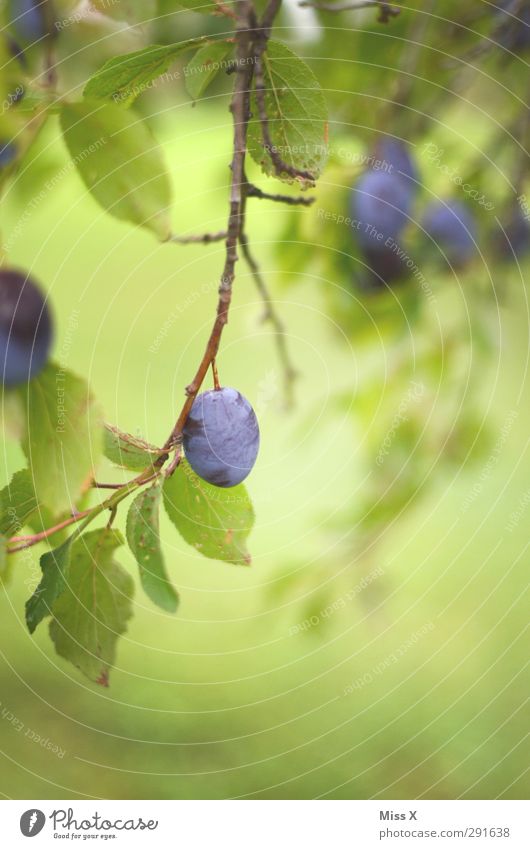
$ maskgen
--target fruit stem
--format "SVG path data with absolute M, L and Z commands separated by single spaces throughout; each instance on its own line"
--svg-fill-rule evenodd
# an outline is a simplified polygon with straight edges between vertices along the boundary
M 218 369 L 217 370 L 216 360 L 214 359 L 211 364 L 213 377 L 214 387 L 215 390 L 220 390 L 221 388 L 219 380 Z

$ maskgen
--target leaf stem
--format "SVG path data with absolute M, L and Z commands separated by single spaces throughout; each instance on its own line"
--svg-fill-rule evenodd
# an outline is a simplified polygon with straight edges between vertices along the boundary
M 10 539 L 10 543 L 25 543 L 15 548 L 7 549 L 8 554 L 14 553 L 32 546 L 65 528 L 80 521 L 92 513 L 92 508 L 77 514 L 59 523 L 54 526 L 43 531 L 32 535 L 13 537 Z
M 101 503 L 78 514 L 42 532 L 24 537 L 13 537 L 9 542 L 23 542 L 23 544 L 14 548 L 7 548 L 7 554 L 12 554 L 30 547 L 44 540 L 63 529 L 77 523 L 82 522 L 75 531 L 73 538 L 78 537 L 89 524 L 101 513 L 108 509 L 114 512 L 121 501 L 138 488 L 158 477 L 160 471 L 152 472 L 152 467 L 148 468 L 136 478 L 124 485 Z

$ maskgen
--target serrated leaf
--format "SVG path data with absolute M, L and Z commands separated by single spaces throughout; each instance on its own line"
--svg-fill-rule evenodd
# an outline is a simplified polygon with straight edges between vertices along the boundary
M 19 531 L 25 525 L 32 514 L 38 509 L 39 505 L 35 492 L 33 482 L 29 470 L 25 469 L 14 474 L 11 481 L 0 493 L 0 533 L 8 539 Z
M 26 406 L 27 432 L 22 441 L 22 447 L 30 465 L 33 484 L 38 501 L 50 508 L 55 515 L 71 510 L 78 502 L 79 497 L 89 484 L 102 452 L 102 436 L 101 413 L 85 381 L 51 362 L 39 375 L 18 391 Z
M 185 541 L 206 557 L 230 562 L 239 565 L 248 565 L 251 559 L 247 548 L 246 541 L 254 523 L 255 517 L 253 507 L 244 485 L 226 489 L 213 486 L 203 481 L 195 475 L 186 461 L 182 460 L 176 472 L 166 480 L 163 486 L 163 497 L 167 514 Z
M 327 157 L 327 108 L 319 82 L 307 64 L 285 45 L 275 41 L 269 41 L 263 59 L 266 93 L 265 99 L 272 143 L 283 160 L 288 164 L 300 170 L 308 171 L 316 178 L 320 175 Z M 276 176 L 275 168 L 268 153 L 264 150 L 255 95 L 253 95 L 252 112 L 254 116 L 249 125 L 248 148 L 251 155 L 266 174 Z M 287 182 L 293 182 L 293 178 L 285 174 L 280 177 Z
M 223 7 L 228 9 L 231 5 L 229 0 L 225 3 L 220 0 L 178 0 L 177 5 L 185 9 L 203 14 L 218 14 L 222 13 Z
M 153 465 L 164 452 L 143 440 L 121 431 L 115 426 L 105 423 L 104 430 L 104 455 L 117 465 L 130 470 L 141 471 Z
M 131 576 L 114 561 L 114 551 L 124 543 L 121 533 L 109 527 L 84 534 L 73 544 L 66 588 L 53 606 L 53 618 L 50 624 L 50 635 L 58 654 L 75 665 L 91 680 L 104 686 L 108 686 L 109 671 L 114 664 L 118 637 L 125 632 L 128 620 L 132 617 L 132 600 L 134 585 Z
M 192 58 L 184 70 L 186 88 L 188 92 L 193 99 L 198 99 L 203 93 L 221 69 L 223 61 L 234 46 L 226 42 L 215 42 L 200 48 Z
M 85 98 L 95 100 L 110 100 L 127 106 L 131 105 L 140 94 L 151 86 L 152 82 L 167 71 L 182 52 L 204 45 L 206 38 L 200 37 L 169 45 L 153 45 L 132 53 L 114 57 L 106 62 L 103 66 L 88 82 L 83 93 Z
M 26 621 L 29 632 L 33 633 L 42 620 L 47 616 L 51 615 L 53 605 L 66 588 L 66 575 L 70 562 L 72 543 L 72 536 L 58 548 L 45 553 L 40 559 L 40 564 L 43 575 L 39 584 L 32 596 L 26 603 Z
M 175 612 L 178 605 L 178 596 L 168 577 L 160 545 L 159 528 L 159 514 L 161 495 L 161 485 L 157 483 L 139 494 L 132 503 L 128 513 L 126 534 L 129 545 L 139 566 L 141 582 L 144 590 L 150 599 L 161 608 L 169 612 Z
M 7 543 L 7 538 L 0 534 L 0 581 L 2 581 L 6 578 L 8 571 Z
M 117 107 L 85 102 L 64 105 L 61 111 L 61 124 L 64 138 L 70 154 L 85 185 L 97 202 L 110 214 L 116 218 L 149 229 L 162 241 L 169 237 L 171 230 L 169 215 L 172 195 L 171 184 L 162 153 L 145 123 L 134 113 L 124 111 Z

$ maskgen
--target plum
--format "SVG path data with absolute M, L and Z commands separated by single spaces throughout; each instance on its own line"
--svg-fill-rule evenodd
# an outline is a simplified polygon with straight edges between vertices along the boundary
M 236 389 L 225 387 L 204 392 L 195 399 L 183 431 L 183 441 L 186 458 L 197 475 L 206 481 L 219 487 L 234 487 L 247 477 L 255 463 L 259 448 L 260 439 L 258 422 L 252 406 Z
M 445 254 L 448 260 L 452 265 L 461 266 L 467 263 L 472 257 L 475 250 L 476 232 L 475 222 L 468 208 L 460 202 L 450 200 L 446 202 L 436 200 L 428 206 L 423 215 L 422 226 L 427 235 L 432 239 L 438 249 Z
M 394 174 L 403 178 L 408 187 L 412 190 L 416 189 L 419 182 L 419 174 L 416 166 L 407 148 L 403 142 L 397 139 L 393 138 L 382 137 L 376 142 L 373 155 L 371 168 L 374 170 L 385 170 L 389 173 Z
M 493 40 L 506 49 L 517 53 L 530 48 L 530 0 L 497 0 L 495 16 L 497 20 L 497 27 L 492 37 Z
M 40 40 L 47 34 L 46 17 L 46 3 L 41 0 L 10 0 L 7 4 L 7 10 L 8 26 L 17 40 L 24 45 L 30 45 Z
M 400 257 L 400 252 L 384 245 L 382 249 L 379 245 L 377 250 L 368 248 L 363 251 L 362 256 L 367 267 L 363 276 L 362 284 L 362 288 L 368 291 L 376 291 L 386 288 L 387 284 L 395 283 L 403 279 L 410 273 Z
M 53 330 L 50 312 L 41 290 L 25 273 L 14 270 L 0 270 L 0 366 L 3 385 L 14 386 L 27 382 L 43 369 L 47 362 L 52 340 Z
M 4 168 L 10 164 L 16 159 L 17 153 L 17 149 L 16 145 L 9 141 L 0 140 L 0 169 Z
M 360 179 L 353 191 L 351 201 L 353 217 L 358 221 L 357 231 L 360 245 L 367 249 L 377 249 L 380 245 L 382 249 L 387 239 L 396 240 L 408 223 L 412 205 L 412 193 L 405 181 L 396 173 L 368 170 Z
M 502 222 L 503 230 L 499 228 L 495 233 L 493 239 L 495 250 L 498 256 L 504 259 L 509 260 L 518 259 L 528 252 L 530 245 L 530 225 L 528 221 L 524 216 L 519 205 L 511 209 L 506 220 Z

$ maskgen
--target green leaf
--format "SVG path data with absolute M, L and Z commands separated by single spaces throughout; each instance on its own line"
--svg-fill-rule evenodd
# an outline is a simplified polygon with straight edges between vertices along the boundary
M 203 14 L 218 14 L 222 12 L 223 7 L 228 8 L 232 5 L 229 0 L 225 3 L 220 0 L 194 0 L 179 0 L 177 5 L 185 9 Z
M 38 501 L 49 507 L 55 515 L 71 510 L 78 501 L 80 495 L 89 485 L 96 465 L 102 453 L 102 432 L 100 411 L 85 381 L 60 367 L 50 363 L 37 377 L 18 390 L 25 404 L 27 421 L 27 432 L 22 441 L 22 447 L 30 465 L 34 488 Z
M 119 20 L 124 20 L 132 24 L 145 23 L 149 23 L 156 20 L 157 10 L 157 0 L 120 0 L 91 0 L 91 6 L 104 15 Z
M 163 557 L 160 546 L 159 527 L 159 514 L 161 494 L 161 486 L 158 483 L 140 493 L 131 504 L 127 520 L 127 540 L 139 566 L 141 582 L 144 590 L 150 599 L 161 608 L 169 612 L 175 612 L 178 605 L 178 596 L 168 578 Z
M 0 534 L 0 580 L 2 581 L 6 578 L 8 571 L 7 541 L 6 537 Z
M 177 43 L 163 46 L 153 45 L 135 52 L 114 57 L 106 62 L 103 66 L 88 82 L 83 93 L 85 98 L 95 100 L 110 100 L 127 106 L 131 105 L 142 92 L 151 87 L 152 82 L 167 71 L 181 53 L 205 44 L 205 37 L 200 37 Z
M 70 562 L 73 536 L 56 549 L 45 553 L 40 559 L 40 564 L 43 576 L 38 586 L 32 596 L 25 604 L 27 629 L 32 633 L 44 618 L 52 613 L 52 607 L 56 601 L 66 589 L 66 575 Z
M 115 426 L 106 423 L 104 427 L 104 455 L 117 465 L 130 470 L 141 471 L 153 465 L 164 452 L 143 440 L 121 431 Z
M 263 58 L 266 93 L 265 99 L 272 143 L 283 160 L 297 169 L 308 171 L 316 178 L 320 175 L 327 157 L 327 109 L 320 85 L 310 68 L 284 44 L 270 40 Z M 270 156 L 264 151 L 256 101 L 254 94 L 252 107 L 253 119 L 249 124 L 248 145 L 250 154 L 266 174 L 275 176 L 276 172 Z M 293 182 L 293 178 L 285 174 L 280 178 L 287 182 Z
M 85 102 L 64 105 L 61 112 L 61 122 L 64 138 L 71 156 L 84 183 L 94 198 L 105 210 L 118 219 L 149 229 L 161 240 L 167 239 L 171 231 L 169 212 L 171 201 L 171 184 L 162 154 L 148 128 L 136 114 L 125 112 L 117 107 Z
M 123 538 L 119 532 L 110 528 L 92 531 L 80 537 L 74 544 L 68 574 L 67 587 L 53 606 L 53 618 L 50 624 L 50 635 L 58 654 L 75 665 L 91 680 L 104 686 L 108 686 L 109 670 L 114 664 L 118 637 L 125 632 L 128 621 L 132 615 L 132 599 L 134 587 L 132 579 L 113 559 L 114 551 L 124 543 Z
M 202 47 L 197 51 L 184 70 L 186 88 L 188 92 L 193 99 L 197 99 L 201 96 L 220 70 L 221 70 L 223 61 L 228 54 L 233 49 L 233 45 L 226 42 L 215 42 Z
M 22 529 L 32 514 L 38 509 L 39 505 L 35 492 L 32 479 L 29 470 L 25 469 L 15 473 L 11 481 L 0 493 L 0 533 L 8 539 Z
M 231 562 L 238 565 L 249 565 L 251 559 L 246 545 L 246 541 L 254 523 L 255 517 L 253 507 L 244 485 L 226 489 L 213 486 L 203 481 L 195 475 L 186 461 L 182 460 L 176 472 L 165 481 L 163 488 L 164 503 L 168 516 L 185 541 L 206 557 Z

